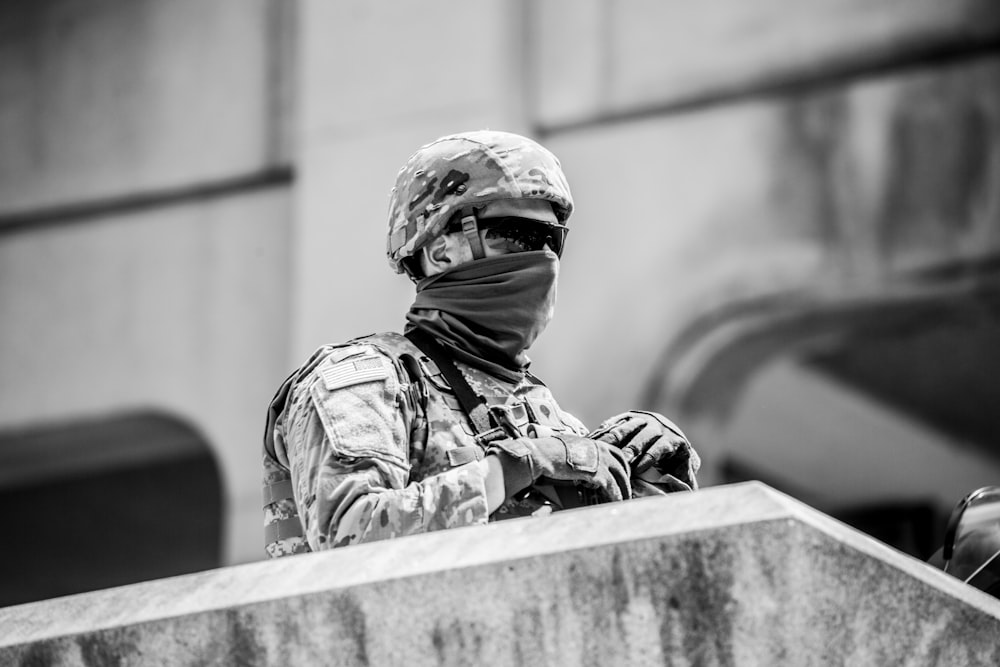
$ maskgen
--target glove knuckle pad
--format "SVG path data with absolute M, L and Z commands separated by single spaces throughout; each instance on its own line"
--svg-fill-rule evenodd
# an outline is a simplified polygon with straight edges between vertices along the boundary
M 639 410 L 634 412 L 645 415 L 654 420 L 673 433 L 683 439 L 686 439 L 686 437 L 678 426 L 672 421 L 661 413 L 651 411 Z
M 528 456 L 531 452 L 530 447 L 524 442 L 518 439 L 507 439 L 497 441 L 491 444 L 490 449 L 494 448 L 514 457 L 519 459 Z
M 566 449 L 566 460 L 568 465 L 573 469 L 581 472 L 590 473 L 596 472 L 598 468 L 599 458 L 598 444 L 594 441 L 585 439 L 580 439 L 570 443 L 564 442 Z

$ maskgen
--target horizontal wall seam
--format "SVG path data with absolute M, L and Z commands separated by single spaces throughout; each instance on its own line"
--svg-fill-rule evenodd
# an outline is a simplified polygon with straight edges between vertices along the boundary
M 597 113 L 590 117 L 572 121 L 550 123 L 538 122 L 533 133 L 542 140 L 562 134 L 707 109 L 717 106 L 756 99 L 798 95 L 817 90 L 894 73 L 903 73 L 938 66 L 977 60 L 1000 55 L 1000 37 L 992 37 L 980 42 L 969 42 L 958 45 L 932 46 L 907 52 L 904 57 L 896 56 L 877 61 L 837 63 L 832 64 L 825 70 L 810 69 L 785 75 L 746 81 L 730 85 L 723 85 L 666 102 L 617 111 Z
M 294 182 L 295 172 L 292 166 L 278 166 L 255 171 L 226 178 L 177 187 L 92 200 L 7 214 L 0 213 L 0 235 L 38 228 L 42 226 L 55 226 L 97 220 L 112 216 L 129 214 L 160 207 L 172 206 L 231 196 L 256 190 L 288 185 Z

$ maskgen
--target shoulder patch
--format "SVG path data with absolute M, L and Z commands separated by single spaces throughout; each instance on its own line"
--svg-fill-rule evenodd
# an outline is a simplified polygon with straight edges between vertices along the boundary
M 321 365 L 318 371 L 328 391 L 363 383 L 378 381 L 383 381 L 389 377 L 390 370 L 388 360 L 376 354 L 370 353 L 335 362 L 331 360 Z

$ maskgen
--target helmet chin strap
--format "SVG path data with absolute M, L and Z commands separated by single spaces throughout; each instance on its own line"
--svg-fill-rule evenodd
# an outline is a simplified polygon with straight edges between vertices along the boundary
M 462 231 L 466 239 L 475 260 L 486 258 L 479 232 L 477 222 L 476 211 L 474 207 L 469 207 L 462 212 L 461 223 Z

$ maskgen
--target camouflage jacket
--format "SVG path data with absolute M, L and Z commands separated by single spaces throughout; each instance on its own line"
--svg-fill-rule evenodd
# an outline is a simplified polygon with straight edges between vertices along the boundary
M 507 501 L 488 517 L 481 448 L 475 443 L 473 426 L 435 364 L 401 334 L 389 333 L 356 339 L 341 346 L 323 346 L 281 386 L 270 407 L 264 447 L 264 502 L 266 550 L 269 557 L 329 548 L 551 511 L 551 504 L 539 492 Z M 560 431 L 585 435 L 588 431 L 579 420 L 559 408 L 550 391 L 529 373 L 517 384 L 500 379 L 474 367 L 455 362 L 475 392 L 504 412 L 521 435 L 537 437 Z

